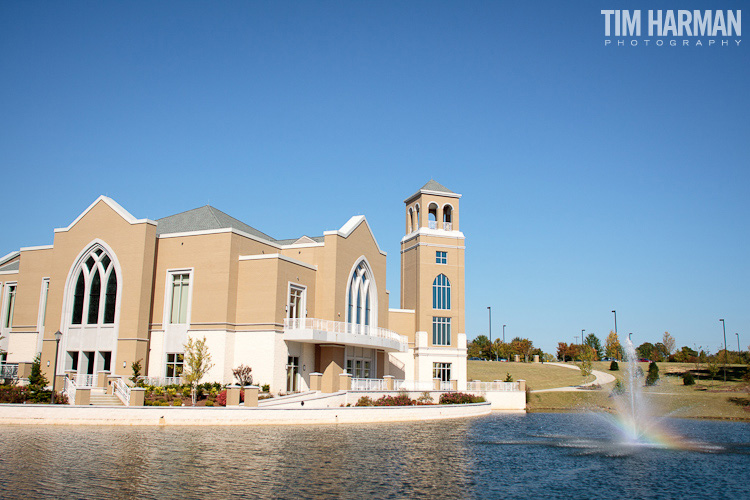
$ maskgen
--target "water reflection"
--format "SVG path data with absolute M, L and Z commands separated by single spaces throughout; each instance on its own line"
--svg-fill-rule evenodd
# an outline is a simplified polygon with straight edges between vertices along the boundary
M 269 498 L 490 498 L 541 495 L 547 498 L 590 498 L 592 490 L 600 497 L 674 498 L 677 493 L 717 498 L 715 491 L 731 491 L 750 473 L 746 456 L 750 434 L 749 424 L 684 421 L 675 421 L 682 434 L 707 443 L 721 443 L 725 450 L 711 454 L 650 448 L 632 454 L 600 453 L 613 445 L 602 420 L 581 415 L 494 415 L 478 419 L 370 425 L 249 427 L 5 427 L 0 435 L 0 498 L 235 498 L 251 496 Z M 735 473 L 717 479 L 717 472 L 729 466 Z M 729 490 L 707 487 L 718 484 Z

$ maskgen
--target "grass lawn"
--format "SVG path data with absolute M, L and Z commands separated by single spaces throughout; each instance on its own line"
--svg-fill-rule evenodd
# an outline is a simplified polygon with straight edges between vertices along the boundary
M 561 367 L 539 363 L 518 363 L 512 362 L 478 361 L 468 361 L 468 380 L 492 381 L 497 380 L 505 381 L 507 372 L 511 374 L 514 382 L 522 379 L 527 381 L 527 386 L 533 390 L 544 389 L 566 386 L 574 386 L 595 380 L 595 376 L 589 376 L 584 380 L 579 371 Z
M 730 376 L 727 382 L 723 383 L 723 372 L 718 376 L 722 379 L 713 381 L 700 377 L 694 386 L 684 386 L 681 377 L 666 375 L 670 372 L 682 372 L 686 370 L 695 370 L 695 364 L 665 363 L 658 363 L 661 377 L 658 384 L 652 387 L 642 387 L 644 398 L 652 408 L 655 415 L 666 415 L 680 417 L 750 420 L 750 384 L 741 380 L 739 375 L 744 372 L 744 366 L 737 365 L 730 368 L 735 377 Z M 614 401 L 609 396 L 613 384 L 609 384 L 600 391 L 535 393 L 529 395 L 528 407 L 529 411 L 614 411 L 616 407 Z M 622 380 L 626 373 L 621 362 L 621 370 L 609 372 L 609 362 L 595 362 L 593 368 L 611 374 Z M 647 363 L 638 363 L 644 371 L 647 371 Z

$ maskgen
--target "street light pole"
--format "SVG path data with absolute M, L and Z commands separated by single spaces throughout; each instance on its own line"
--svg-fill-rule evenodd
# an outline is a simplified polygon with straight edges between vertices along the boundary
M 614 313 L 614 318 L 615 334 L 617 334 L 617 329 L 616 314 L 616 310 L 612 310 L 613 315 Z
M 489 317 L 489 337 L 491 348 L 492 349 L 491 352 L 495 350 L 493 349 L 492 348 L 492 344 L 491 325 L 491 307 L 489 306 L 486 308 L 488 309 Z
M 54 364 L 53 372 L 52 391 L 51 397 L 50 404 L 54 404 L 56 384 L 57 366 L 58 355 L 59 349 L 59 343 L 62 336 L 62 333 L 58 330 L 54 335 L 56 343 L 55 357 Z
M 503 343 L 505 343 L 505 331 L 506 325 L 503 325 Z
M 725 361 L 724 364 L 724 382 L 726 382 L 726 374 L 727 354 L 726 334 L 725 329 L 725 319 L 721 319 L 718 321 L 722 322 L 724 338 Z
M 741 357 L 741 352 L 740 347 L 739 334 L 737 333 L 734 334 L 737 336 L 738 352 L 738 357 L 742 358 Z M 738 360 L 741 364 L 741 360 L 742 359 Z

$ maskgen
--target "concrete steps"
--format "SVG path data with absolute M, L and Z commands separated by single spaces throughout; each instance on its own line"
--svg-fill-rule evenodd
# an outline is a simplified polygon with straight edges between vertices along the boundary
M 113 395 L 107 395 L 103 390 L 97 391 L 92 390 L 90 396 L 90 405 L 97 406 L 124 406 L 121 400 L 117 396 Z

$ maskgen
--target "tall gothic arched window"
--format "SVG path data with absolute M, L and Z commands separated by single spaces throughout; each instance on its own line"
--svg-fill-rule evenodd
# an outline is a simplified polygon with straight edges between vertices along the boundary
M 450 309 L 451 291 L 449 279 L 444 274 L 440 274 L 433 280 L 433 309 Z
M 364 327 L 371 326 L 376 326 L 375 313 L 373 309 L 376 302 L 374 295 L 376 293 L 372 273 L 363 259 L 356 267 L 349 282 L 347 294 L 347 323 Z
M 86 311 L 86 324 L 92 325 L 99 324 L 112 324 L 115 320 L 115 312 L 117 296 L 117 275 L 111 258 L 101 247 L 95 246 L 83 257 L 83 264 L 79 268 L 73 295 L 73 305 L 71 319 L 72 325 L 79 325 L 83 323 L 84 311 Z

